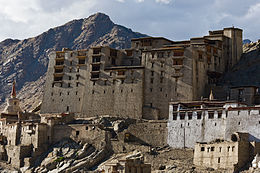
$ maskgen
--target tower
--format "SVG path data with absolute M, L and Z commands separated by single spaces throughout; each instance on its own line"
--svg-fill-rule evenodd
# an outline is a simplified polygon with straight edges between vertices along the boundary
M 16 99 L 16 94 L 15 83 L 14 81 L 12 85 L 11 98 L 10 97 L 7 101 L 7 105 L 4 110 L 5 111 L 1 114 L 12 115 L 17 115 L 19 111 L 20 112 L 22 111 L 19 105 L 20 101 L 17 97 Z

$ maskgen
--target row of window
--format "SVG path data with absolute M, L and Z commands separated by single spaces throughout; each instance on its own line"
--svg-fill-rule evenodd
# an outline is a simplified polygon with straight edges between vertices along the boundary
M 92 94 L 98 93 L 99 94 L 101 93 L 98 91 L 92 90 Z M 103 90 L 103 93 L 106 94 L 108 92 L 105 90 Z M 131 89 L 130 88 L 130 92 L 133 92 L 135 90 Z M 123 93 L 123 89 L 121 89 L 120 92 Z M 115 90 L 112 90 L 112 93 L 115 93 Z
M 231 151 L 233 152 L 235 148 L 235 146 L 228 146 L 227 149 L 228 152 L 232 152 Z M 211 147 L 207 147 L 207 152 L 211 152 L 210 151 L 212 152 L 215 151 L 215 147 L 213 146 Z M 222 147 L 218 147 L 218 152 L 222 152 Z M 205 151 L 205 147 L 201 147 L 201 151 Z
M 180 120 L 185 120 L 186 114 L 186 112 L 180 112 L 179 115 Z M 208 112 L 208 119 L 214 119 L 214 114 L 216 114 L 212 111 L 213 112 Z M 187 113 L 188 119 L 189 120 L 193 120 L 191 119 L 195 116 L 193 116 L 193 112 L 189 112 Z M 196 112 L 197 119 L 201 119 L 202 115 L 202 112 Z M 175 111 L 175 113 L 173 113 L 173 120 L 177 120 L 178 115 Z M 218 115 L 217 118 L 222 118 L 222 112 L 218 112 L 217 115 Z M 227 117 L 227 114 L 226 115 Z

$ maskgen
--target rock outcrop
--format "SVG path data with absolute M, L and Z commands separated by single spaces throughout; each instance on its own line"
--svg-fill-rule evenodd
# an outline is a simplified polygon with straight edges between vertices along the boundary
M 260 67 L 259 69 L 260 63 L 260 42 L 256 42 L 252 43 L 243 45 L 243 53 L 241 58 L 239 62 L 233 67 L 231 71 L 227 72 L 223 77 L 220 82 L 221 85 L 236 86 L 250 86 L 254 85 L 256 86 L 260 86 L 260 75 L 259 77 L 260 71 Z

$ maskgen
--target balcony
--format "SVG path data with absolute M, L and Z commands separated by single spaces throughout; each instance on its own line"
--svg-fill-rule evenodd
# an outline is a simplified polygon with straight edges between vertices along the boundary
M 184 67 L 183 66 L 183 65 L 173 65 L 173 67 L 175 70 L 179 70 Z
M 59 65 L 58 66 L 56 62 L 56 66 L 55 64 L 54 69 L 63 69 L 65 65 L 63 64 Z
M 183 73 L 179 72 L 178 73 L 174 73 L 173 72 L 172 77 L 176 78 L 184 76 L 183 75 Z

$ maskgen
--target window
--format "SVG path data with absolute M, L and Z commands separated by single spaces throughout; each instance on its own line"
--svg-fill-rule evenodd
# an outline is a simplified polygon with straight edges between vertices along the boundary
M 234 151 L 235 147 L 236 146 L 232 146 L 232 153 Z
M 125 71 L 118 71 L 118 73 L 116 74 L 121 75 L 125 75 Z
M 174 56 L 183 56 L 184 55 L 184 51 L 174 51 Z
M 185 112 L 181 112 L 180 115 L 180 119 L 183 120 L 185 119 Z
M 173 113 L 173 120 L 177 120 L 177 113 Z
M 77 95 L 78 94 L 77 90 L 75 94 Z
M 151 68 L 155 67 L 154 66 L 154 63 L 151 63 Z
M 209 110 L 208 114 L 208 118 L 211 119 L 215 118 L 214 117 L 214 112 L 210 112 Z
M 54 81 L 62 81 L 63 77 L 54 77 Z
M 116 59 L 114 58 L 112 58 L 112 62 L 111 63 L 112 65 L 116 65 Z
M 205 147 L 201 147 L 201 151 L 205 151 Z
M 80 135 L 79 134 L 79 131 L 76 131 L 76 136 Z
M 222 148 L 223 147 L 219 147 L 219 152 L 221 152 Z
M 150 81 L 151 84 L 153 84 L 153 78 L 151 78 Z
M 92 65 L 92 71 L 100 71 L 100 65 Z
M 220 158 L 218 158 L 218 163 L 220 163 Z
M 71 92 L 67 92 L 67 95 L 71 94 L 69 93 Z
M 211 147 L 211 151 L 214 151 L 215 147 Z
M 92 73 L 91 76 L 91 78 L 99 78 L 99 73 Z
M 191 120 L 192 118 L 192 112 L 188 112 L 188 119 Z
M 69 78 L 70 81 L 72 79 L 70 75 Z
M 76 87 L 80 86 L 79 85 L 79 82 L 76 82 Z
M 222 118 L 222 112 L 220 112 L 222 111 L 218 112 L 218 118 Z
M 68 113 L 69 109 L 69 106 L 67 106 L 66 110 Z
M 151 76 L 154 76 L 154 71 L 151 71 Z
M 101 52 L 101 48 L 94 48 L 93 50 L 93 54 L 99 54 Z
M 197 112 L 197 119 L 201 119 L 202 112 Z
M 71 87 L 71 85 L 72 84 L 68 83 L 68 87 Z
M 55 69 L 55 73 L 62 73 L 63 71 L 63 69 Z
M 183 65 L 183 59 L 173 59 L 173 65 Z
M 101 56 L 95 56 L 92 58 L 92 62 L 95 63 L 100 62 Z
M 85 59 L 79 59 L 78 62 L 78 64 L 85 64 Z
M 160 78 L 160 83 L 163 83 L 163 77 Z

